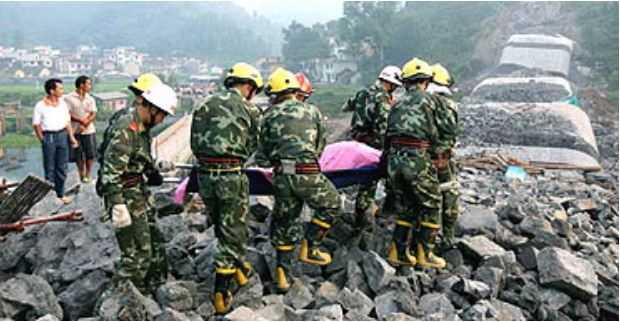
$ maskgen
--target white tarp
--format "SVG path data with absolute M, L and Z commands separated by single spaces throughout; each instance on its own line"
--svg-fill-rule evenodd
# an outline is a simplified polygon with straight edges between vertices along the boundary
M 507 45 L 512 44 L 531 44 L 550 45 L 565 46 L 571 53 L 574 48 L 574 41 L 568 38 L 561 35 L 555 35 L 555 36 L 539 34 L 515 34 L 510 37 L 507 42 Z
M 565 78 L 559 77 L 493 77 L 485 79 L 473 89 L 472 93 L 475 93 L 480 88 L 485 86 L 502 85 L 519 84 L 542 83 L 551 84 L 560 86 L 566 90 L 566 96 L 572 96 L 573 94 L 572 88 L 569 82 Z
M 564 76 L 568 76 L 570 68 L 570 63 L 571 55 L 568 51 L 561 49 L 533 48 L 525 47 L 515 47 L 508 45 L 503 49 L 499 64 L 500 65 L 516 65 L 528 68 L 539 69 L 548 72 Z

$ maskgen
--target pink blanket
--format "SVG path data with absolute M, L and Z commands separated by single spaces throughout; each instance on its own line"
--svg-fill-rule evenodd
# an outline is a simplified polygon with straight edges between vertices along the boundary
M 351 169 L 355 169 L 378 164 L 381 155 L 381 151 L 355 141 L 343 141 L 328 145 L 323 152 L 319 161 L 322 171 L 330 171 Z
M 355 141 L 343 141 L 328 145 L 323 152 L 319 161 L 322 172 L 330 171 L 354 169 L 362 168 L 367 166 L 378 165 L 381 154 L 381 151 Z M 186 193 L 189 177 L 179 184 L 175 192 L 174 202 L 182 206 Z M 271 182 L 272 169 L 251 168 L 255 170 L 260 170 L 267 180 Z

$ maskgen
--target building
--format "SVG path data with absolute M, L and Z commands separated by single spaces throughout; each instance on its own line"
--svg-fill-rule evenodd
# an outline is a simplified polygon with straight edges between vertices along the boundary
M 99 109 L 107 109 L 117 111 L 126 108 L 128 104 L 128 95 L 122 92 L 104 92 L 102 93 L 97 93 L 91 94 L 94 98 Z
M 256 67 L 264 78 L 268 77 L 273 71 L 279 67 L 283 67 L 283 65 L 281 57 L 263 57 L 256 61 L 255 64 Z
M 361 76 L 358 70 L 357 63 L 353 60 L 342 60 L 335 58 L 320 59 L 318 58 L 302 62 L 302 69 L 310 78 L 313 82 L 329 84 L 339 83 L 340 84 L 353 84 L 359 82 Z

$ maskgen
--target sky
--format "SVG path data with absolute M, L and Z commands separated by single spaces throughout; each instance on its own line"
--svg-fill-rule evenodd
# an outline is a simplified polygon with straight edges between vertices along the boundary
M 273 22 L 287 26 L 294 20 L 306 25 L 311 25 L 318 22 L 323 23 L 342 16 L 342 0 L 298 0 L 294 1 L 274 0 L 262 0 L 258 1 L 242 0 L 234 0 L 235 3 L 243 7 L 251 14 L 255 12 L 260 15 L 264 16 Z

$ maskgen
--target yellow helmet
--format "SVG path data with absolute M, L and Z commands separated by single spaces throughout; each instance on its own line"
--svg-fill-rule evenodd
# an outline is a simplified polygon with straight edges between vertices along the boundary
M 288 91 L 292 91 L 300 89 L 300 84 L 295 75 L 291 72 L 282 68 L 277 68 L 270 76 L 267 83 L 265 91 L 267 95 L 278 94 Z
M 227 72 L 224 82 L 225 86 L 229 87 L 233 83 L 240 80 L 243 81 L 248 81 L 252 83 L 259 91 L 263 88 L 264 84 L 263 79 L 259 71 L 255 67 L 251 65 L 246 63 L 241 62 L 233 65 Z
M 438 63 L 431 66 L 433 78 L 432 76 L 432 82 L 436 83 L 436 84 L 449 87 L 453 85 L 454 82 L 446 68 L 441 65 L 441 64 Z
M 418 58 L 413 58 L 404 65 L 402 69 L 402 80 L 428 79 L 432 79 L 432 72 L 431 68 L 428 63 Z
M 154 86 L 162 83 L 159 77 L 152 73 L 146 73 L 141 75 L 128 87 L 134 94 L 139 95 L 148 90 Z

